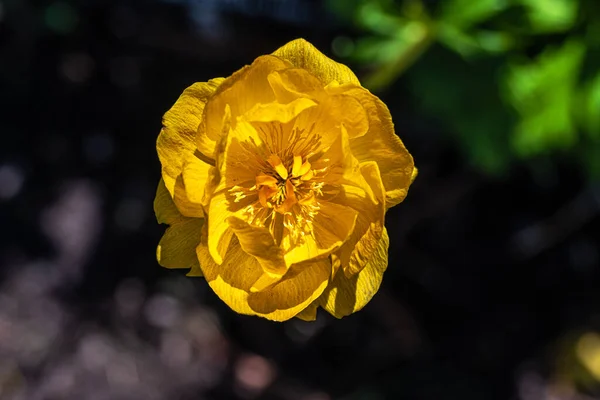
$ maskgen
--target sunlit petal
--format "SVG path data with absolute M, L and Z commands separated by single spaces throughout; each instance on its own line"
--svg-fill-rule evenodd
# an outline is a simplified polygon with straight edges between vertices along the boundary
M 381 238 L 375 251 L 366 266 L 359 273 L 347 278 L 345 274 L 338 273 L 320 298 L 319 303 L 324 309 L 337 318 L 341 318 L 360 310 L 367 304 L 379 289 L 384 273 L 387 268 L 387 260 L 389 240 L 385 227 Z

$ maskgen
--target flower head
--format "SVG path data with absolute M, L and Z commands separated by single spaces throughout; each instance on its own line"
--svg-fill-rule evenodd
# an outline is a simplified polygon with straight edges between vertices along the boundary
M 299 39 L 287 44 L 270 55 L 260 57 L 228 78 L 218 78 L 188 87 L 165 116 L 156 147 L 162 166 L 162 178 L 156 194 L 155 209 L 158 221 L 170 225 L 156 250 L 159 263 L 168 268 L 191 268 L 189 276 L 204 276 L 215 293 L 235 311 L 281 321 L 295 317 L 313 321 L 318 305 L 338 318 L 360 310 L 377 291 L 387 264 L 388 237 L 383 223 L 386 210 L 402 201 L 416 173 L 411 156 L 395 133 L 388 109 L 379 99 L 360 86 L 358 79 L 348 68 L 329 59 L 306 41 Z

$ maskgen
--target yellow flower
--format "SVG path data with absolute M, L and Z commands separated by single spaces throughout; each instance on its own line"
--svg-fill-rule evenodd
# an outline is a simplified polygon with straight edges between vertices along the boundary
M 158 245 L 157 259 L 166 268 L 191 268 L 188 276 L 204 276 L 215 293 L 236 312 L 281 321 L 296 317 L 314 321 L 318 305 L 339 318 L 360 310 L 377 292 L 387 265 L 388 237 L 384 224 L 385 210 L 403 201 L 416 172 L 411 156 L 395 133 L 388 109 L 379 99 L 362 87 L 354 74 L 345 66 L 332 61 L 305 40 L 299 39 L 286 44 L 271 55 L 262 56 L 227 79 L 219 78 L 189 86 L 165 116 L 156 146 L 163 172 L 154 203 L 158 222 L 170 225 Z

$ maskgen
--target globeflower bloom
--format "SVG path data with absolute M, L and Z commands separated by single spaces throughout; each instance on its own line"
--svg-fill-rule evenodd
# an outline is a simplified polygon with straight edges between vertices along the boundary
M 157 221 L 170 225 L 157 247 L 158 262 L 166 268 L 190 268 L 188 276 L 204 276 L 213 291 L 236 312 L 282 321 L 295 317 L 314 321 L 319 306 L 339 318 L 357 311 L 366 305 L 377 291 L 387 266 L 388 237 L 384 224 L 386 210 L 402 201 L 416 173 L 412 157 L 396 135 L 388 108 L 364 87 L 348 68 L 329 59 L 308 42 L 298 38 L 269 55 L 262 56 L 227 78 L 218 78 L 189 86 L 165 115 L 156 146 L 163 171 L 154 204 Z

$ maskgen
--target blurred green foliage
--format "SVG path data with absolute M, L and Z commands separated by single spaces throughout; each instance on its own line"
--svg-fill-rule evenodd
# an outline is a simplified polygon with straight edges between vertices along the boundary
M 472 164 L 490 174 L 501 175 L 507 173 L 512 163 L 518 160 L 542 160 L 545 164 L 553 157 L 569 157 L 574 162 L 582 165 L 592 180 L 600 179 L 600 2 L 592 0 L 448 0 L 433 2 L 414 0 L 328 0 L 329 9 L 359 32 L 356 39 L 341 37 L 333 42 L 333 51 L 340 57 L 364 67 L 368 72 L 363 80 L 365 86 L 376 92 L 384 90 L 401 77 L 414 96 L 415 107 L 422 116 L 447 126 Z

